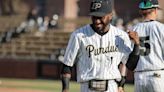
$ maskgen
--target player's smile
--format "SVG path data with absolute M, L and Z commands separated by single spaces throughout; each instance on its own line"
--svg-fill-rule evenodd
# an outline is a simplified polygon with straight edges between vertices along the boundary
M 104 24 L 102 20 L 102 17 L 97 17 L 93 16 L 93 19 L 92 19 L 94 27 L 100 29 L 104 28 L 103 27 L 103 23 Z

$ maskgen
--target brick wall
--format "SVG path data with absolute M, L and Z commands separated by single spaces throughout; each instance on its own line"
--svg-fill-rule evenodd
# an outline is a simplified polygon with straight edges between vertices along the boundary
M 53 79 L 60 79 L 60 75 L 62 66 L 61 63 L 57 62 L 49 61 L 41 60 L 43 61 L 27 60 L 23 60 L 7 59 L 0 59 L 0 77 L 13 78 L 25 78 L 34 79 L 38 78 Z M 129 71 L 131 72 L 128 72 L 127 81 L 129 82 L 133 82 L 133 72 Z M 76 69 L 74 66 L 72 70 L 72 75 L 71 79 L 74 80 L 76 80 Z
M 37 78 L 37 70 L 36 66 L 37 68 L 37 63 L 35 61 L 31 60 L 22 60 L 6 59 L 0 59 L 0 77 L 19 78 Z
M 0 59 L 0 77 L 11 78 L 27 78 L 32 79 L 41 78 L 60 79 L 60 75 L 62 66 L 61 63 L 52 61 L 42 60 L 25 60 L 21 59 L 23 60 L 9 59 Z M 72 76 L 72 80 L 76 80 L 76 75 L 75 68 L 73 68 L 72 73 L 73 73 Z
M 116 0 L 114 1 L 115 5 L 114 4 L 115 8 L 115 9 L 118 16 L 122 18 L 126 21 L 128 21 L 134 18 L 139 17 L 138 8 L 138 0 Z

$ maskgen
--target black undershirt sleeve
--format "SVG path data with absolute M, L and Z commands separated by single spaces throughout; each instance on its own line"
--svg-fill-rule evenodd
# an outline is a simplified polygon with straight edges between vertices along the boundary
M 128 60 L 126 64 L 126 66 L 129 70 L 134 71 L 135 67 L 136 68 L 139 58 L 140 49 L 139 51 L 139 45 L 136 45 L 135 43 L 133 50 L 130 54 Z

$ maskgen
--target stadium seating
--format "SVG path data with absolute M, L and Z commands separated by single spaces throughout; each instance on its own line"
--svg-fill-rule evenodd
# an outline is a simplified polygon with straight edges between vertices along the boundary
M 64 55 L 63 53 L 68 41 L 69 36 L 70 32 L 59 31 L 55 30 L 49 30 L 44 32 L 40 32 L 36 31 L 32 30 L 34 31 L 27 32 L 23 34 L 22 34 L 18 37 L 13 39 L 12 38 L 10 42 L 4 43 L 0 45 L 0 57 L 2 58 L 6 57 L 7 58 L 24 59 L 29 59 L 46 60 L 54 60 L 59 58 L 52 58 L 52 56 L 56 56 L 55 57 L 59 56 Z M 38 33 L 43 34 L 41 35 L 37 35 Z

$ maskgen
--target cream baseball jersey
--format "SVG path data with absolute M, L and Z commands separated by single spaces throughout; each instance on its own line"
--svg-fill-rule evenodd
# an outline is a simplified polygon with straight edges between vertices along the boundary
M 140 58 L 136 68 L 135 71 L 142 71 L 157 70 L 164 69 L 164 25 L 162 23 L 155 21 L 148 21 L 146 22 L 147 21 L 140 23 L 134 26 L 133 30 L 137 32 L 140 38 Z
M 80 82 L 84 82 L 93 79 L 98 79 L 103 80 L 112 79 L 121 78 L 120 71 L 119 73 L 118 66 L 121 61 L 124 63 L 126 63 L 126 61 L 132 49 L 131 48 L 131 42 L 129 38 L 127 33 L 111 25 L 109 30 L 106 34 L 102 36 L 98 34 L 94 31 L 90 25 L 86 25 L 78 29 L 72 33 L 69 41 L 66 50 L 63 63 L 67 65 L 68 66 L 73 66 L 75 63 L 77 66 L 77 81 Z

